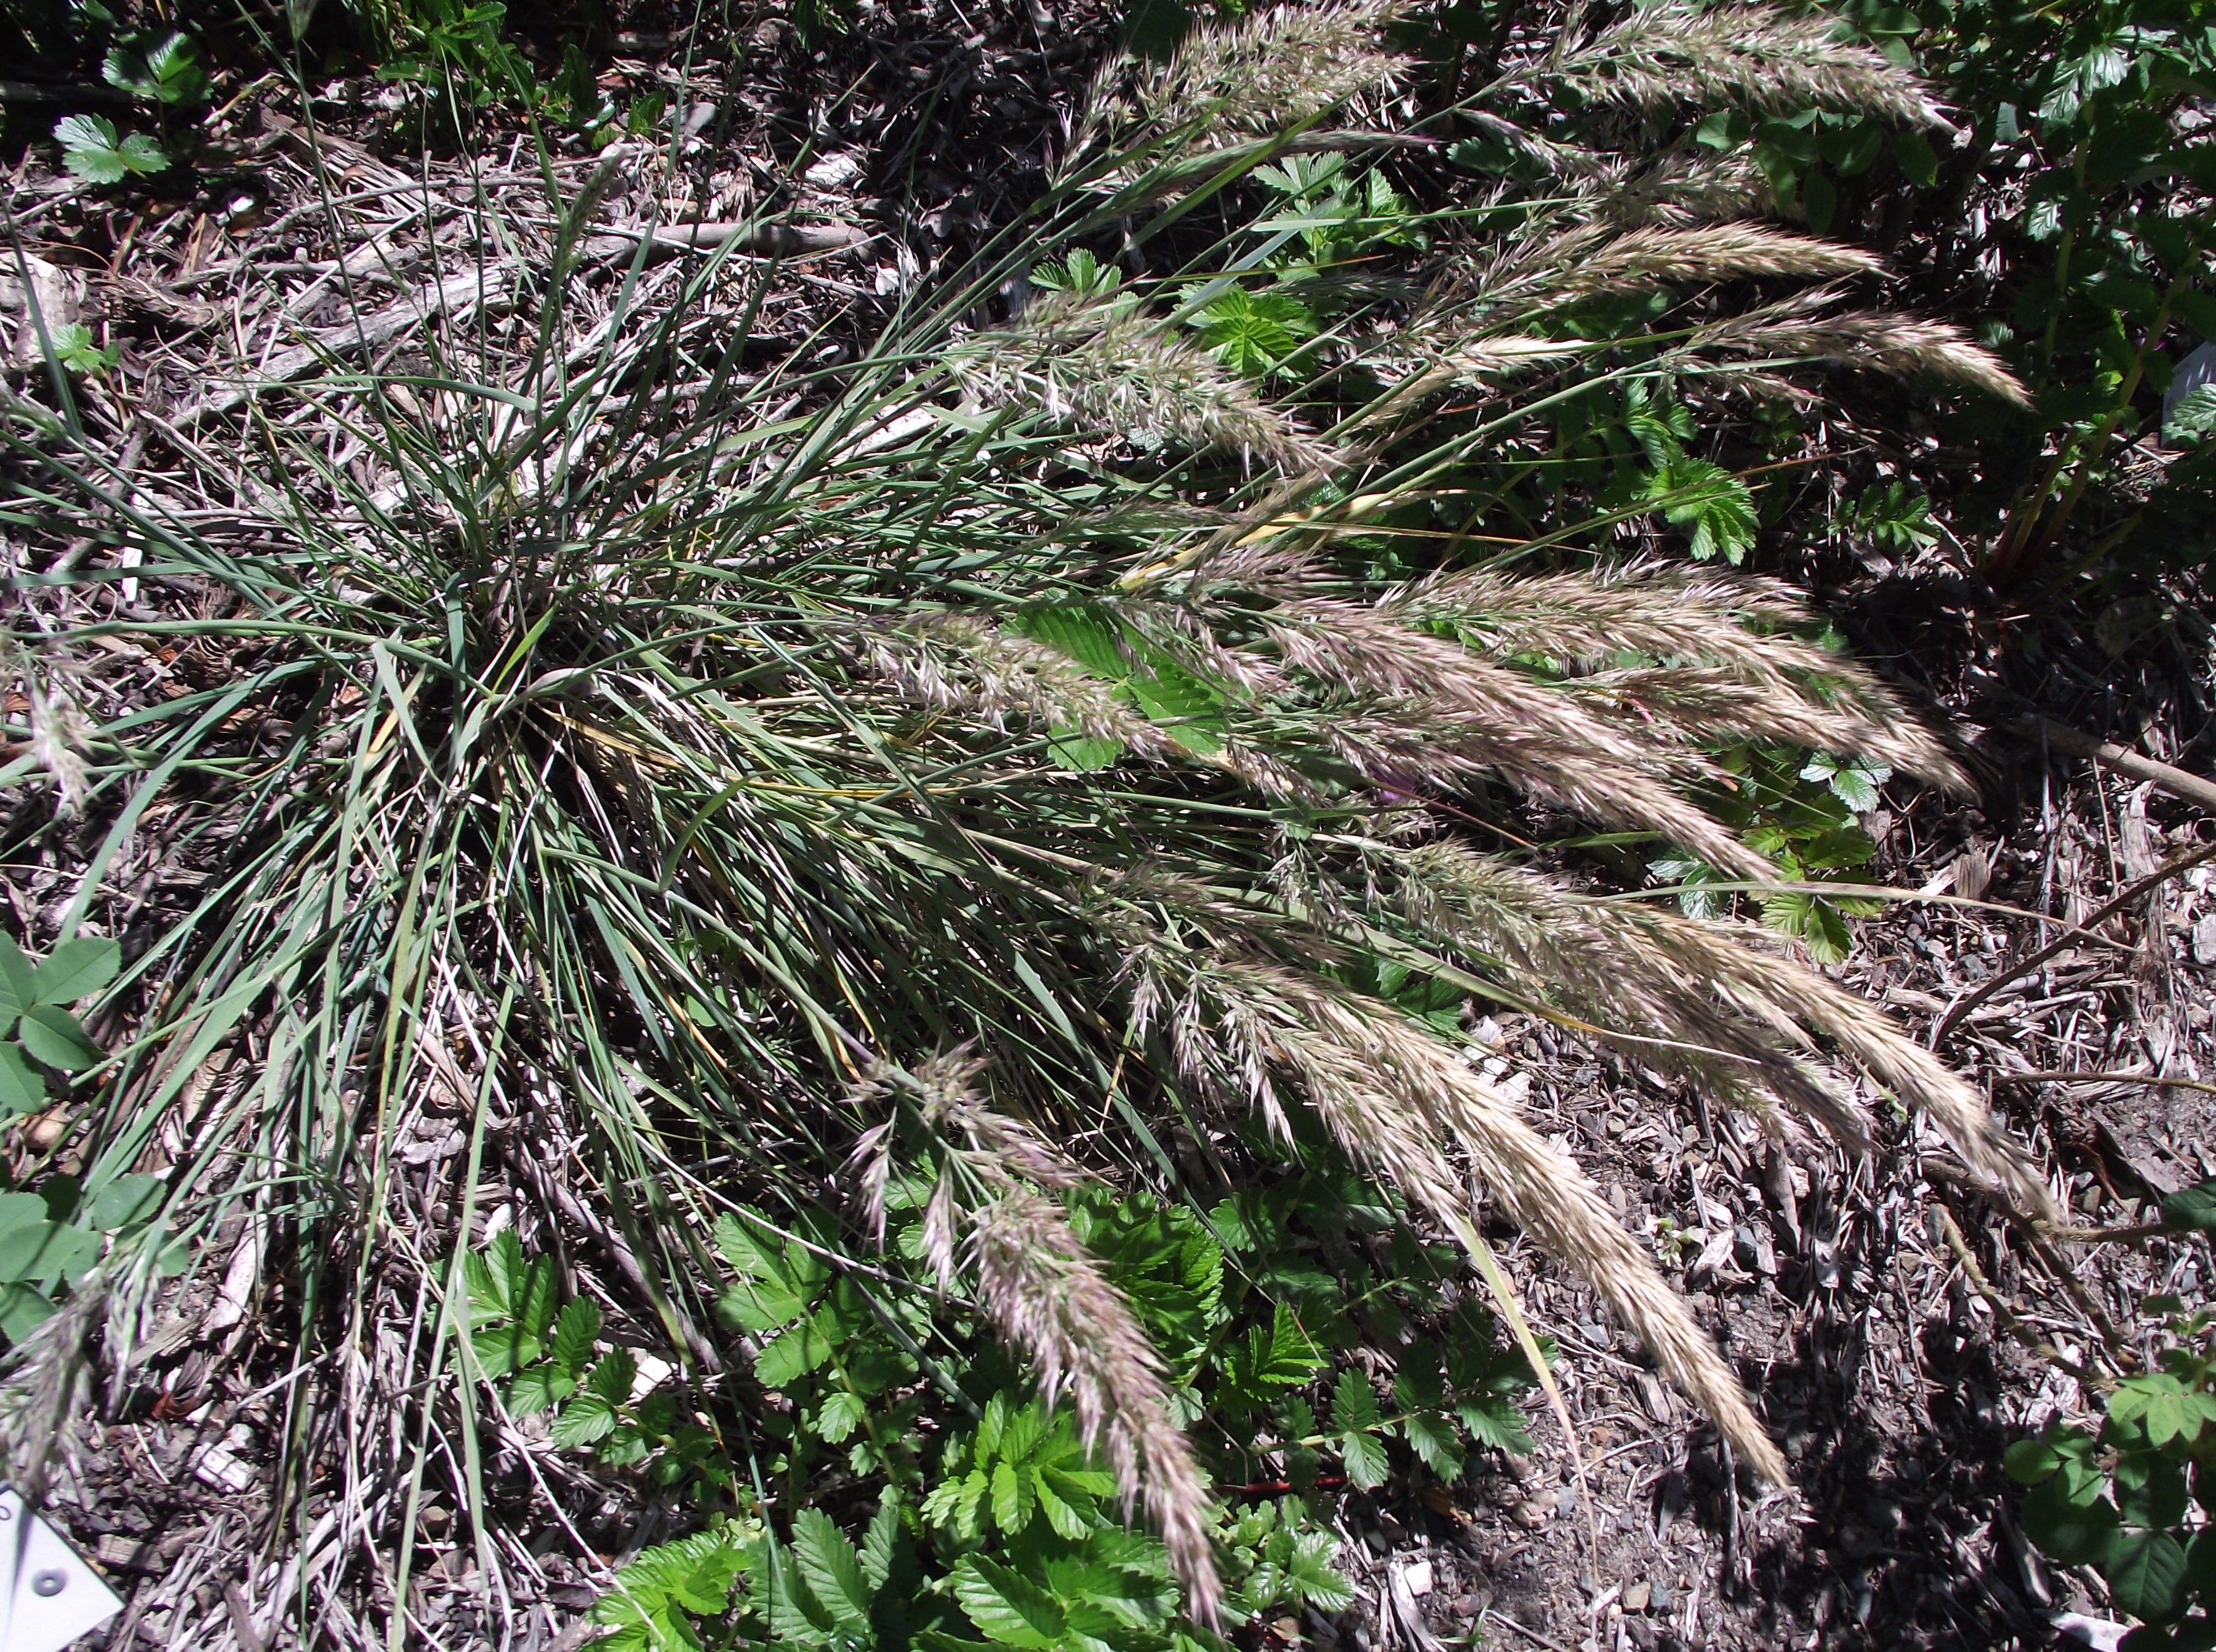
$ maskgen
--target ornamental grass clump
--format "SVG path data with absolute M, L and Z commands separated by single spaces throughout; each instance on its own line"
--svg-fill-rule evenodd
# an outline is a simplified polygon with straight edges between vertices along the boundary
M 1930 121 L 1911 78 L 1768 12 L 1649 10 L 1562 51 L 1507 62 L 1466 108 L 1479 129 L 1517 128 L 1523 153 L 1614 156 L 1530 177 L 1431 168 L 1423 231 L 1366 249 L 1359 274 L 1275 262 L 1299 227 L 1256 223 L 1252 175 L 1348 111 L 1403 124 L 1416 66 L 1389 48 L 1382 6 L 1280 9 L 1203 30 L 1167 65 L 1119 64 L 1047 194 L 972 262 L 905 301 L 859 358 L 742 370 L 748 318 L 781 279 L 736 250 L 652 264 L 610 282 L 601 314 L 576 314 L 591 188 L 508 226 L 514 336 L 455 324 L 416 375 L 331 368 L 175 459 L 205 502 L 147 484 L 64 422 L 14 403 L 6 426 L 26 496 L 71 519 L 178 612 L 95 604 L 38 648 L 175 650 L 179 692 L 61 740 L 46 772 L 100 833 L 60 931 L 137 921 L 111 880 L 158 853 L 193 868 L 192 893 L 135 952 L 116 999 L 144 1019 L 74 1127 L 89 1188 L 167 1156 L 169 1217 L 188 1241 L 246 1214 L 288 1262 L 302 1365 L 294 1441 L 334 1407 L 402 1403 L 349 1376 L 397 1253 L 440 1299 L 440 1264 L 469 1241 L 397 1191 L 396 1131 L 423 1108 L 466 1109 L 571 1153 L 601 1197 L 584 1215 L 633 1260 L 671 1346 L 697 1365 L 742 1354 L 715 1332 L 699 1239 L 726 1199 L 797 1214 L 842 1200 L 857 1290 L 888 1188 L 934 1188 L 924 1223 L 948 1322 L 975 1321 L 1029 1361 L 1166 1543 L 1190 1612 L 1210 1616 L 1210 1470 L 1177 1427 L 1160 1358 L 1107 1271 L 1086 1253 L 1062 1199 L 1091 1178 L 1196 1198 L 1160 1145 L 1173 1122 L 1234 1169 L 1272 1150 L 1338 1151 L 1405 1203 L 1408 1221 L 1471 1242 L 1490 1210 L 1584 1277 L 1741 1453 L 1785 1471 L 1728 1362 L 1577 1166 L 1478 1074 L 1457 1041 L 1358 984 L 1364 959 L 1397 965 L 1580 1027 L 1784 1131 L 1807 1119 L 1853 1146 L 1874 1138 L 1844 1069 L 1924 1110 L 2006 1197 L 2043 1205 L 2043 1184 L 1961 1081 L 1857 997 L 1739 930 L 1602 897 L 1548 857 L 1480 853 L 1466 823 L 1579 817 L 1759 883 L 1776 874 L 1699 800 L 1721 745 L 1800 742 L 1958 786 L 1946 737 L 1849 657 L 1782 587 L 1685 570 L 1628 510 L 1567 495 L 1513 535 L 1499 467 L 1572 398 L 1728 388 L 1813 362 L 2013 386 L 1973 345 L 1923 323 L 1862 314 L 1759 317 L 1776 284 L 1867 270 L 1866 255 L 1760 225 L 1648 221 L 1701 161 L 1609 150 L 1615 106 L 1674 119 L 1692 97 L 1758 106 L 1817 96 L 1890 118 Z M 1121 257 L 1121 281 L 1002 301 L 1073 251 Z M 1545 147 L 1561 87 L 1602 99 Z M 434 1335 L 414 1381 L 445 1381 Z

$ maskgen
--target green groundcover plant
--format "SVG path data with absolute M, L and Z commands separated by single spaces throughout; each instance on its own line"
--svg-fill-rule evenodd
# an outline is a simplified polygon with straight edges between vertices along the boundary
M 590 326 L 568 305 L 606 170 L 473 243 L 514 246 L 515 330 L 448 329 L 426 371 L 328 369 L 197 486 L 213 509 L 178 509 L 117 470 L 66 400 L 8 402 L 16 527 L 79 535 L 149 588 L 195 594 L 175 618 L 90 606 L 37 641 L 23 668 L 36 727 L 0 784 L 58 791 L 90 849 L 57 943 L 123 922 L 102 880 L 151 834 L 194 874 L 194 893 L 107 989 L 145 1014 L 76 1114 L 89 1196 L 167 1156 L 162 1205 L 22 1356 L 33 1373 L 71 1359 L 100 1311 L 120 1359 L 167 1248 L 249 1212 L 289 1265 L 301 1359 L 357 1346 L 383 1272 L 404 1257 L 422 1291 L 430 1394 L 482 1377 L 569 1439 L 725 1516 L 637 1583 L 640 1618 L 715 1614 L 736 1587 L 773 1637 L 850 1640 L 923 1567 L 939 1631 L 1023 1644 L 1224 1624 L 1316 1562 L 1308 1517 L 1224 1507 L 1222 1452 L 1315 1452 L 1358 1489 L 1403 1460 L 1445 1475 L 1470 1441 L 1511 1437 L 1475 1335 L 1360 1322 L 1383 1377 L 1308 1366 L 1333 1305 L 1269 1272 L 1271 1190 L 1321 1174 L 1324 1204 L 1379 1210 L 1395 1258 L 1446 1244 L 1504 1289 L 1482 1223 L 1510 1223 L 1589 1282 L 1757 1473 L 1785 1471 L 1728 1363 L 1590 1179 L 1478 1067 L 1460 1011 L 1483 998 L 1596 1035 L 1782 1130 L 1804 1118 L 1860 1147 L 1873 1127 L 1820 1054 L 1931 1116 L 1977 1178 L 2034 1211 L 2047 1189 L 1971 1088 L 1870 1008 L 1764 934 L 1593 888 L 1574 860 L 1502 849 L 1579 819 L 1776 896 L 1777 859 L 1706 806 L 1746 749 L 1828 753 L 1818 786 L 1850 806 L 1885 774 L 1960 783 L 1949 748 L 1775 583 L 1745 575 L 1746 486 L 1703 443 L 1808 370 L 1874 369 L 2005 399 L 2021 391 L 1991 354 L 1948 328 L 1848 305 L 1868 254 L 1753 221 L 1769 185 L 1693 140 L 1707 111 L 1812 102 L 1919 131 L 1937 115 L 1911 77 L 1814 18 L 1659 5 L 1509 56 L 1407 133 L 1420 71 L 1374 0 L 1346 0 L 1201 29 L 1166 63 L 1111 65 L 1037 202 L 974 259 L 918 287 L 856 357 L 809 348 L 757 370 L 744 352 L 779 273 L 737 248 L 656 265 L 643 243 Z M 532 1130 L 591 1184 L 672 1351 L 723 1353 L 742 1431 L 655 1396 L 515 1244 L 472 1245 L 473 1181 L 431 1216 L 400 1200 L 396 1121 L 463 1099 L 472 1175 L 490 1128 Z M 99 719 L 71 715 L 70 669 L 94 645 L 176 651 L 179 693 Z M 950 1431 L 920 1464 L 868 1437 L 877 1405 L 939 1407 Z M 1244 1255 L 1259 1294 L 1212 1318 L 1207 1247 Z M 304 1477 L 315 1383 L 290 1387 L 285 1474 Z M 839 1449 L 865 1495 L 826 1507 L 804 1465 Z M 979 1367 L 981 1339 L 1022 1359 L 1043 1398 Z M 1155 1221 L 1181 1274 L 1134 1261 L 1129 1232 Z

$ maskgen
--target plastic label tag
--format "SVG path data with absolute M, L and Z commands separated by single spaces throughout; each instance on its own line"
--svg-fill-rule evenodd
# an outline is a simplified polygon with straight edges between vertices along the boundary
M 0 1652 L 58 1652 L 120 1611 L 123 1601 L 51 1525 L 27 1508 L 15 1490 L 0 1488 Z

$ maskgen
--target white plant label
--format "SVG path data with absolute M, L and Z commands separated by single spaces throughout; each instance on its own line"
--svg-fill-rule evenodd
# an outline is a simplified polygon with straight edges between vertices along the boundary
M 13 1489 L 0 1489 L 0 1652 L 58 1652 L 120 1611 L 123 1601 L 51 1525 L 28 1509 Z

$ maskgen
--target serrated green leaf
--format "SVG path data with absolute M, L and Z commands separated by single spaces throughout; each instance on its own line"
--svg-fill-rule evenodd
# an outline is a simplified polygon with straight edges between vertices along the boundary
M 569 1397 L 577 1387 L 572 1378 L 550 1365 L 538 1365 L 516 1373 L 508 1383 L 504 1394 L 504 1403 L 510 1415 L 520 1417 L 536 1415 Z
M 612 1349 L 597 1362 L 583 1379 L 583 1385 L 604 1398 L 612 1409 L 626 1405 L 637 1383 L 637 1369 L 636 1356 L 629 1349 L 619 1347 Z
M 873 1595 L 885 1586 L 900 1556 L 905 1533 L 901 1516 L 901 1505 L 896 1495 L 888 1491 L 866 1530 L 859 1553 L 863 1576 Z
M 756 1378 L 766 1388 L 781 1389 L 825 1364 L 830 1356 L 830 1345 L 810 1322 L 803 1322 L 764 1344 L 755 1363 Z
M 860 1396 L 842 1389 L 827 1394 L 818 1409 L 815 1425 L 817 1434 L 829 1444 L 841 1444 L 853 1436 L 865 1415 L 866 1403 Z
M 1010 1535 L 1019 1534 L 1028 1525 L 1036 1505 L 1033 1476 L 1004 1459 L 994 1465 L 992 1478 L 992 1505 L 994 1521 L 1002 1532 Z
M 794 1516 L 792 1549 L 803 1576 L 815 1597 L 840 1623 L 859 1623 L 867 1621 L 873 1597 L 855 1550 L 828 1516 L 813 1508 L 802 1510 Z
M 1333 1427 L 1340 1431 L 1376 1431 L 1382 1427 L 1382 1415 L 1370 1384 L 1360 1372 L 1351 1368 L 1340 1372 L 1333 1390 L 1332 1418 Z
M 120 165 L 127 172 L 149 176 L 164 170 L 170 165 L 170 157 L 154 139 L 145 133 L 132 133 L 126 136 L 114 152 Z
M 82 1072 L 101 1063 L 105 1053 L 90 1039 L 75 1017 L 67 1011 L 51 1005 L 40 1005 L 25 1011 L 17 1025 L 17 1037 L 26 1052 L 40 1063 L 69 1074 Z
M 559 1282 L 556 1266 L 551 1257 L 533 1258 L 525 1271 L 519 1291 L 512 1299 L 514 1316 L 526 1332 L 543 1343 L 552 1328 L 559 1306 Z
M 618 1420 L 613 1408 L 604 1396 L 589 1390 L 581 1390 L 564 1404 L 550 1427 L 550 1438 L 556 1446 L 567 1449 L 588 1446 L 607 1436 L 614 1428 Z
M 952 1574 L 956 1598 L 974 1624 L 989 1638 L 1002 1644 L 1026 1649 L 1045 1649 L 1058 1646 L 1068 1624 L 1061 1606 L 1042 1589 L 1008 1568 L 981 1555 L 965 1558 Z
M 1461 1474 L 1465 1458 L 1458 1434 L 1450 1421 L 1434 1412 L 1425 1411 L 1409 1415 L 1402 1426 L 1403 1432 L 1419 1458 L 1442 1480 L 1451 1481 Z
M 481 1376 L 496 1379 L 536 1361 L 543 1351 L 541 1343 L 515 1325 L 508 1324 L 474 1332 L 471 1338 L 472 1357 Z
M 1339 1443 L 1349 1481 L 1358 1489 L 1367 1490 L 1383 1485 L 1390 1475 L 1389 1457 L 1383 1442 L 1376 1435 L 1363 1433 L 1350 1433 L 1340 1435 Z
M 1046 605 L 1023 610 L 1014 619 L 1013 629 L 1068 657 L 1090 675 L 1111 681 L 1122 681 L 1132 676 L 1132 667 L 1121 648 L 1123 634 L 1120 624 L 1093 605 Z
M 595 1304 L 582 1297 L 563 1306 L 554 1325 L 549 1345 L 549 1353 L 556 1367 L 569 1378 L 578 1378 L 590 1361 L 602 1322 L 601 1312 Z

